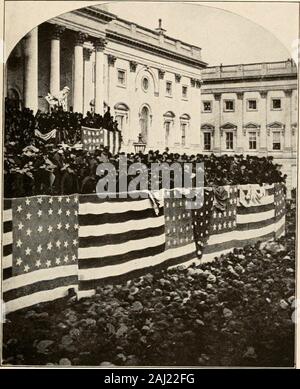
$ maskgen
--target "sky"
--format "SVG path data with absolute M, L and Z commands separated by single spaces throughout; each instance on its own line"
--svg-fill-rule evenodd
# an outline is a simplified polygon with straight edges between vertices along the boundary
M 298 4 L 246 3 L 204 3 L 177 3 L 171 2 L 165 3 L 145 2 L 141 3 L 127 2 L 117 2 L 104 6 L 107 10 L 121 17 L 150 28 L 156 28 L 158 24 L 158 18 L 162 19 L 163 28 L 167 30 L 166 34 L 192 44 L 202 47 L 202 59 L 212 65 L 223 63 L 223 65 L 229 64 L 285 60 L 293 55 L 289 51 L 298 35 Z M 238 14 L 228 11 L 232 9 L 241 14 L 261 20 L 263 25 L 258 24 Z M 271 19 L 273 31 L 280 33 L 281 42 L 268 29 Z M 226 10 L 214 7 L 226 7 Z
M 204 2 L 185 3 L 179 2 L 142 2 L 114 1 L 104 5 L 106 9 L 120 17 L 152 29 L 157 27 L 159 18 L 163 19 L 163 26 L 167 31 L 167 35 L 195 45 L 202 47 L 202 59 L 210 65 L 276 61 L 285 60 L 290 57 L 297 59 L 298 35 L 298 4 L 294 3 L 236 2 Z M 67 11 L 91 4 L 99 4 L 99 1 L 46 1 L 10 1 L 5 4 L 6 28 L 5 40 L 6 44 L 6 53 L 10 52 L 12 48 L 29 30 L 38 24 Z

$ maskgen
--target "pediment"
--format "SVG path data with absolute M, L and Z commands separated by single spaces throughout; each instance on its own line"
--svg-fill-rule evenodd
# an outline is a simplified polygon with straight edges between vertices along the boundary
M 205 123 L 201 125 L 201 130 L 214 130 L 214 126 L 213 125 L 208 123 Z
M 273 129 L 280 129 L 284 128 L 284 124 L 280 122 L 276 121 L 274 122 L 273 122 L 267 125 L 268 128 Z
M 260 127 L 261 126 L 253 122 L 250 122 L 245 125 L 244 126 L 245 129 L 259 129 Z
M 224 124 L 219 128 L 226 130 L 227 129 L 236 129 L 237 127 L 235 124 L 228 122 Z

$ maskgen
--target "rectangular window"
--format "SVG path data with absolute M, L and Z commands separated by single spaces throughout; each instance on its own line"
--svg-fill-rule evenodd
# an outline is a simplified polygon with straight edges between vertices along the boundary
M 166 92 L 167 96 L 172 96 L 172 82 L 168 81 L 166 83 Z
M 187 86 L 182 86 L 182 98 L 187 99 L 187 93 L 188 89 Z
M 204 150 L 211 150 L 211 133 L 209 132 L 204 132 Z
M 257 148 L 257 136 L 256 132 L 249 132 L 249 149 L 252 150 L 256 150 Z
M 274 131 L 273 134 L 273 150 L 280 150 L 281 148 L 281 140 L 280 131 Z
M 233 112 L 234 110 L 234 100 L 224 100 L 224 111 L 229 112 Z
M 187 124 L 185 123 L 181 123 L 181 145 L 184 146 L 185 146 L 186 142 L 186 128 Z
M 257 101 L 254 99 L 250 99 L 252 100 L 248 100 L 248 110 L 257 110 Z
M 203 101 L 203 112 L 212 112 L 212 108 L 211 101 Z
M 118 84 L 122 86 L 125 86 L 126 82 L 126 74 L 124 70 L 118 70 Z
M 277 98 L 273 99 L 272 100 L 272 109 L 275 110 L 280 110 L 281 108 L 281 99 Z
M 226 149 L 229 150 L 233 150 L 233 132 L 226 132 Z

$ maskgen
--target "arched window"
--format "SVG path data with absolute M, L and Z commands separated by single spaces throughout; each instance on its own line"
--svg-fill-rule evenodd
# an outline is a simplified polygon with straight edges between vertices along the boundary
M 175 115 L 172 111 L 167 111 L 163 116 L 164 120 L 164 124 L 165 142 L 165 146 L 169 146 L 170 140 L 170 134 L 174 125 L 174 121 Z
M 115 121 L 116 119 L 118 123 L 118 127 L 122 132 L 126 127 L 127 123 L 128 125 L 129 113 L 129 107 L 124 103 L 117 103 L 114 107 L 115 117 Z
M 140 119 L 140 132 L 143 140 L 146 144 L 148 139 L 148 134 L 151 122 L 151 116 L 150 107 L 147 105 L 143 105 L 140 111 L 139 117 Z
M 189 128 L 190 120 L 190 115 L 189 115 L 185 113 L 180 118 L 180 122 L 181 140 L 181 146 L 186 146 L 187 140 L 187 133 Z

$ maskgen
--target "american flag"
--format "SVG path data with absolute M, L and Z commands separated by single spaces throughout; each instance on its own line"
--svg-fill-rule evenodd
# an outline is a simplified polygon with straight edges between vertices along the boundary
M 78 195 L 56 197 L 52 196 L 44 196 L 6 200 L 4 213 L 3 270 L 3 298 L 6 303 L 7 312 L 14 311 L 40 302 L 53 300 L 68 294 L 68 290 L 77 287 L 78 279 L 77 274 L 78 220 Z
M 96 195 L 81 195 L 79 203 L 79 251 L 78 255 L 79 277 L 79 287 L 81 291 L 94 289 L 96 285 L 106 282 L 119 280 L 129 273 L 137 275 L 154 266 L 161 264 L 165 259 L 164 255 L 165 245 L 165 228 L 163 206 L 160 205 L 158 215 L 154 209 L 153 204 L 148 197 L 135 199 L 131 198 L 101 199 Z
M 116 282 L 149 272 L 154 267 L 165 267 L 209 261 L 218 256 L 235 248 L 277 237 L 285 233 L 285 198 L 283 185 L 272 184 L 259 188 L 259 199 L 250 204 L 239 200 L 246 197 L 250 186 L 228 186 L 223 188 L 229 193 L 221 208 L 213 205 L 213 191 L 205 192 L 204 203 L 201 208 L 194 210 L 188 208 L 188 198 L 175 196 L 175 190 L 164 197 L 163 201 L 155 202 L 148 192 L 146 198 L 117 198 L 101 199 L 94 195 L 50 196 L 41 196 L 8 200 L 4 200 L 3 225 L 3 296 L 8 312 L 65 296 L 70 288 L 78 289 L 79 296 L 88 295 L 98 284 Z M 251 188 L 251 192 L 255 194 L 256 188 Z
M 222 212 L 214 208 L 210 229 L 210 234 L 202 259 L 204 261 L 209 261 L 222 254 L 230 251 L 234 248 L 242 247 L 253 244 L 258 241 L 264 241 L 272 239 L 281 235 L 284 233 L 285 219 L 283 212 L 276 218 L 276 213 L 280 214 L 276 209 L 276 202 L 278 207 L 284 203 L 283 191 L 277 190 L 277 201 L 274 197 L 275 189 L 277 184 L 260 186 L 252 185 L 229 186 L 225 187 L 229 195 L 226 204 L 225 210 Z
M 194 237 L 196 248 L 196 252 L 199 259 L 203 258 L 202 257 L 204 248 L 207 242 L 210 232 L 210 222 L 212 213 L 214 196 L 213 191 L 211 190 L 204 189 L 204 195 L 202 201 L 199 199 L 203 204 L 199 204 L 200 207 L 192 211 L 193 223 L 193 227 Z
M 276 233 L 276 237 L 279 237 L 285 233 L 285 227 L 286 207 L 285 208 L 286 201 L 285 186 L 281 183 L 277 183 L 275 184 L 274 185 L 274 197 L 275 213 Z
M 81 132 L 82 130 L 82 139 L 83 149 L 90 151 L 93 151 L 102 147 L 107 147 L 112 154 L 116 154 L 120 151 L 121 145 L 121 131 L 109 131 L 105 129 L 101 128 L 102 129 L 97 129 L 86 127 L 82 127 Z
M 184 193 L 183 193 L 177 189 L 168 191 L 164 199 L 164 204 L 166 244 L 166 257 L 165 264 L 169 266 L 174 266 L 176 265 L 194 261 L 197 257 L 196 252 L 196 248 L 194 242 L 192 215 L 192 210 L 188 209 L 188 203 L 189 199 L 185 197 Z

